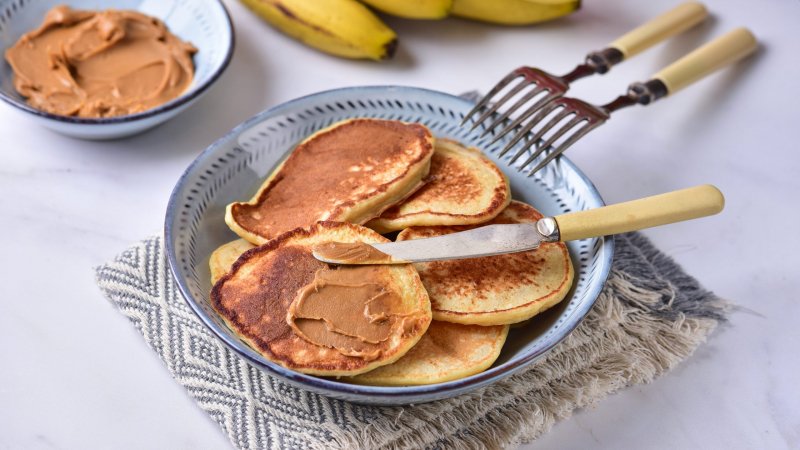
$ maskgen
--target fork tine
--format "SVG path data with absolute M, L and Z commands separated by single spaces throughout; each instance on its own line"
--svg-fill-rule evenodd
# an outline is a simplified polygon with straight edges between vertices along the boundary
M 557 106 L 551 104 L 542 109 L 539 113 L 519 130 L 500 152 L 498 156 L 502 157 L 531 131 L 535 125 L 539 123 L 542 119 L 552 112 Z M 531 145 L 527 142 L 523 149 L 526 149 Z
M 575 127 L 579 123 L 587 119 L 579 115 L 577 115 L 557 130 L 544 142 L 539 146 L 538 150 L 531 155 L 520 167 L 523 168 L 529 164 L 544 151 L 551 146 L 561 137 L 571 129 Z M 560 118 L 562 119 L 567 116 L 564 115 Z M 543 134 L 539 138 L 543 137 L 544 132 Z
M 567 116 L 574 113 L 572 110 L 565 108 L 560 112 L 558 113 L 552 118 L 538 131 L 535 134 L 530 140 L 537 144 L 542 139 L 545 134 Z M 539 155 L 547 147 L 542 145 L 538 148 L 528 160 L 529 161 Z M 509 162 L 513 163 L 521 156 L 527 148 L 520 150 Z M 528 162 L 527 162 L 520 167 L 524 167 Z M 544 119 L 543 117 L 538 120 Z M 557 107 L 561 105 L 556 105 Z
M 559 97 L 559 93 L 550 92 L 550 93 L 539 100 L 533 105 L 527 109 L 517 118 L 497 134 L 487 145 L 492 145 L 518 126 L 525 120 L 555 99 Z M 501 123 L 500 118 L 495 123 Z M 486 131 L 492 130 L 490 129 L 495 127 L 494 125 Z
M 512 71 L 501 80 L 465 115 L 460 125 L 463 126 L 469 119 L 474 114 L 488 104 L 492 97 L 493 97 L 504 88 L 512 81 L 522 75 L 516 71 Z
M 528 139 L 513 157 L 509 160 L 508 164 L 513 164 L 513 162 L 517 160 L 521 154 L 525 153 L 529 148 L 535 145 L 536 141 L 532 139 Z M 515 136 L 515 139 L 524 137 L 527 132 L 523 132 L 521 131 L 519 135 Z
M 545 88 L 540 86 L 536 83 L 531 83 L 536 87 L 522 97 L 510 107 L 490 125 L 486 129 L 479 138 L 483 137 L 494 129 L 498 125 L 503 123 L 512 114 L 523 105 L 546 90 Z
M 547 155 L 548 156 L 529 172 L 527 176 L 529 177 L 540 170 L 559 156 L 577 141 L 594 129 L 601 125 L 604 122 L 594 122 L 582 128 L 567 139 L 564 143 Z
M 507 102 L 517 94 L 524 88 L 535 83 L 530 80 L 523 80 L 507 92 L 501 99 L 497 101 L 476 120 L 474 121 L 470 131 L 473 130 L 481 124 L 485 120 L 494 113 Z

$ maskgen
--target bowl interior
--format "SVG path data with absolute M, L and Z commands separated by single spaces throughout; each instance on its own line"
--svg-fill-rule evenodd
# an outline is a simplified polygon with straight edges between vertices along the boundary
M 65 4 L 75 9 L 86 9 L 101 10 L 110 8 L 135 10 L 158 18 L 165 22 L 171 32 L 182 39 L 191 43 L 199 50 L 194 56 L 195 76 L 191 86 L 179 97 L 154 109 L 169 109 L 171 105 L 179 102 L 182 98 L 194 96 L 198 91 L 203 89 L 219 75 L 219 71 L 226 65 L 233 42 L 233 33 L 227 13 L 219 1 L 197 0 L 0 0 L 0 49 L 4 55 L 6 49 L 13 45 L 22 35 L 38 27 L 42 22 L 47 11 L 56 5 Z M 0 94 L 7 100 L 27 110 L 26 100 L 15 91 L 13 84 L 13 71 L 3 56 L 0 66 Z M 108 119 L 89 119 L 81 122 L 97 122 L 114 121 Z M 146 111 L 139 114 L 122 117 L 131 118 L 149 113 Z
M 221 244 L 237 238 L 224 223 L 225 206 L 229 203 L 250 198 L 273 168 L 296 143 L 315 131 L 347 118 L 369 117 L 417 122 L 427 125 L 437 137 L 452 138 L 485 151 L 509 176 L 514 198 L 534 205 L 545 214 L 550 215 L 602 206 L 602 200 L 592 184 L 565 158 L 532 177 L 509 166 L 509 155 L 500 159 L 497 154 L 504 141 L 488 148 L 486 144 L 491 136 L 480 139 L 481 129 L 470 132 L 458 125 L 472 104 L 460 97 L 414 88 L 370 87 L 333 90 L 302 98 L 264 112 L 241 125 L 207 149 L 190 167 L 178 183 L 169 202 L 166 223 L 166 249 L 172 268 L 183 294 L 201 318 L 222 340 L 255 363 L 273 374 L 312 390 L 351 400 L 379 403 L 412 403 L 450 396 L 487 384 L 498 377 L 507 376 L 538 358 L 562 339 L 580 322 L 596 299 L 608 273 L 614 246 L 611 241 L 600 238 L 572 242 L 568 244 L 576 272 L 575 283 L 566 300 L 527 325 L 513 329 L 498 361 L 486 372 L 463 379 L 436 385 L 400 388 L 360 386 L 298 374 L 269 362 L 237 338 L 224 324 L 210 305 L 208 295 L 211 287 L 208 260 L 210 253 Z

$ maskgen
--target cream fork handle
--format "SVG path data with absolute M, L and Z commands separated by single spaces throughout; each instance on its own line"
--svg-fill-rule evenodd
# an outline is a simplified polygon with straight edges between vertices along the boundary
M 691 84 L 719 69 L 731 64 L 755 51 L 758 45 L 756 39 L 750 31 L 745 28 L 738 28 L 697 49 L 655 74 L 652 78 L 660 80 L 667 88 L 668 94 L 673 94 Z
M 707 9 L 702 3 L 694 2 L 685 2 L 638 27 L 615 40 L 608 46 L 619 50 L 625 59 L 629 58 L 668 38 L 683 32 L 703 21 L 708 15 Z
M 622 233 L 703 217 L 719 213 L 724 208 L 724 197 L 718 189 L 711 185 L 702 185 L 694 187 L 589 210 L 569 213 L 553 217 L 558 225 L 561 242 Z

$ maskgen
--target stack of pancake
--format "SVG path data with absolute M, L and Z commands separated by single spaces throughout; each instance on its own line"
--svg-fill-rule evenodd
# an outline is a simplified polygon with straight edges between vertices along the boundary
M 224 221 L 241 239 L 222 245 L 210 255 L 212 305 L 235 333 L 270 361 L 300 372 L 322 376 L 336 376 L 355 383 L 400 386 L 438 383 L 472 375 L 490 367 L 497 360 L 512 324 L 521 323 L 561 301 L 571 287 L 574 272 L 564 243 L 546 243 L 535 251 L 480 258 L 414 264 L 362 266 L 329 266 L 310 255 L 314 246 L 331 242 L 388 242 L 386 235 L 401 240 L 427 238 L 494 223 L 533 223 L 542 215 L 529 205 L 512 200 L 508 181 L 502 171 L 479 151 L 450 140 L 435 139 L 423 125 L 376 119 L 352 119 L 326 128 L 305 139 L 265 181 L 249 201 L 229 204 Z

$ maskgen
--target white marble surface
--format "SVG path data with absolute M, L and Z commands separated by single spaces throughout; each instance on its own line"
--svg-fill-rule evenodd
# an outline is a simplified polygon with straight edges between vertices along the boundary
M 93 267 L 111 258 L 129 244 L 160 229 L 170 189 L 183 170 L 202 149 L 239 122 L 269 106 L 308 93 L 340 86 L 370 84 L 408 84 L 454 92 L 489 87 L 505 72 L 525 62 L 562 72 L 620 33 L 675 2 L 671 1 L 587 1 L 580 13 L 560 22 L 529 28 L 502 28 L 454 20 L 430 24 L 391 20 L 403 40 L 397 60 L 382 64 L 339 60 L 304 48 L 261 23 L 237 2 L 227 1 L 236 24 L 238 47 L 229 70 L 205 99 L 176 119 L 148 133 L 125 141 L 94 143 L 68 139 L 36 126 L 7 105 L 0 106 L 0 268 L 3 290 L 0 314 L 0 449 L 171 448 L 229 448 L 224 435 L 171 378 L 131 325 L 103 300 L 93 282 Z M 797 1 L 707 0 L 716 19 L 615 69 L 610 75 L 579 82 L 573 92 L 597 103 L 612 98 L 633 80 L 641 79 L 696 45 L 737 25 L 749 25 L 764 43 L 760 55 L 653 106 L 624 111 L 570 151 L 570 156 L 590 175 L 608 202 L 613 202 L 706 182 L 715 183 L 727 194 L 728 206 L 721 216 L 653 230 L 646 233 L 707 287 L 742 307 L 687 363 L 649 385 L 631 388 L 579 413 L 527 448 L 800 448 L 800 392 L 795 383 L 798 374 L 800 240 L 797 233 L 800 156 L 796 142 L 800 71 Z

